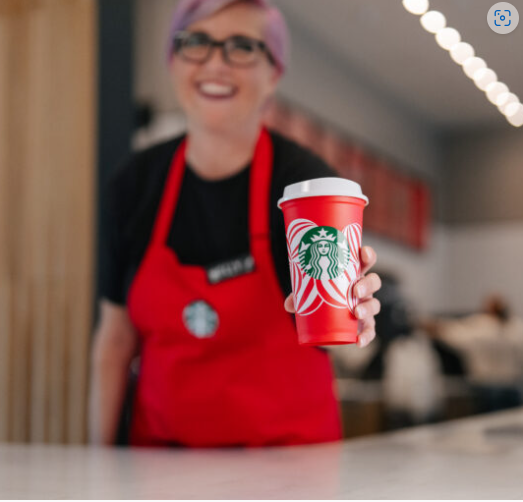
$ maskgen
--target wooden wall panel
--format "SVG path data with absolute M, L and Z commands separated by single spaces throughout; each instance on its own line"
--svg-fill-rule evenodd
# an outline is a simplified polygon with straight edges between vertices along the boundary
M 2 0 L 0 10 L 0 237 L 2 244 L 0 248 L 0 441 L 74 443 L 85 441 L 88 353 L 93 285 L 96 75 L 95 0 Z

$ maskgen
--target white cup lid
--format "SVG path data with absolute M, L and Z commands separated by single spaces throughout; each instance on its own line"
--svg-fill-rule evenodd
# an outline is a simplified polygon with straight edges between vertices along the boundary
M 368 206 L 369 200 L 362 192 L 361 187 L 358 183 L 342 178 L 330 177 L 332 178 L 322 178 L 305 181 L 289 185 L 285 188 L 283 196 L 278 202 L 278 207 L 281 208 L 281 204 L 288 201 L 300 198 L 319 196 L 345 196 L 363 199 Z

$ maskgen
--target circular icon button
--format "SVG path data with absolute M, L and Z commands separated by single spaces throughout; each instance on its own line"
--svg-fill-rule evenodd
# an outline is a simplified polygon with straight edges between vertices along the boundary
M 499 34 L 508 34 L 515 30 L 519 22 L 519 14 L 517 9 L 509 2 L 498 2 L 491 7 L 487 16 L 487 20 L 490 27 L 493 31 Z

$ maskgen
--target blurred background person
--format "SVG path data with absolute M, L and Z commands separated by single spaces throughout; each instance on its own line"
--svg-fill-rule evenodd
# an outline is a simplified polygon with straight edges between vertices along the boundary
M 458 351 L 464 361 L 467 379 L 471 385 L 477 401 L 477 412 L 488 412 L 522 405 L 523 361 L 523 320 L 512 313 L 506 299 L 497 293 L 484 299 L 482 309 L 477 313 L 457 319 L 438 319 L 428 331 L 437 339 Z

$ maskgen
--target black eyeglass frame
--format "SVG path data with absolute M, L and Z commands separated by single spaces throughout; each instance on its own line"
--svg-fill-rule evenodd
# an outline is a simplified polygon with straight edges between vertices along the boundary
M 215 40 L 211 36 L 204 32 L 179 31 L 174 35 L 172 47 L 175 54 L 181 53 L 181 57 L 185 60 L 194 63 L 203 64 L 209 61 L 213 53 L 215 48 L 221 48 L 222 56 L 225 62 L 231 66 L 236 67 L 241 67 L 245 68 L 255 66 L 257 61 L 250 62 L 245 64 L 234 62 L 230 60 L 227 48 L 227 44 L 236 39 L 241 38 L 249 41 L 266 55 L 271 65 L 277 66 L 276 60 L 265 42 L 245 35 L 233 35 L 222 41 Z M 191 35 L 204 35 L 208 40 L 208 51 L 206 56 L 201 59 L 195 59 L 188 57 L 183 52 L 183 42 Z

